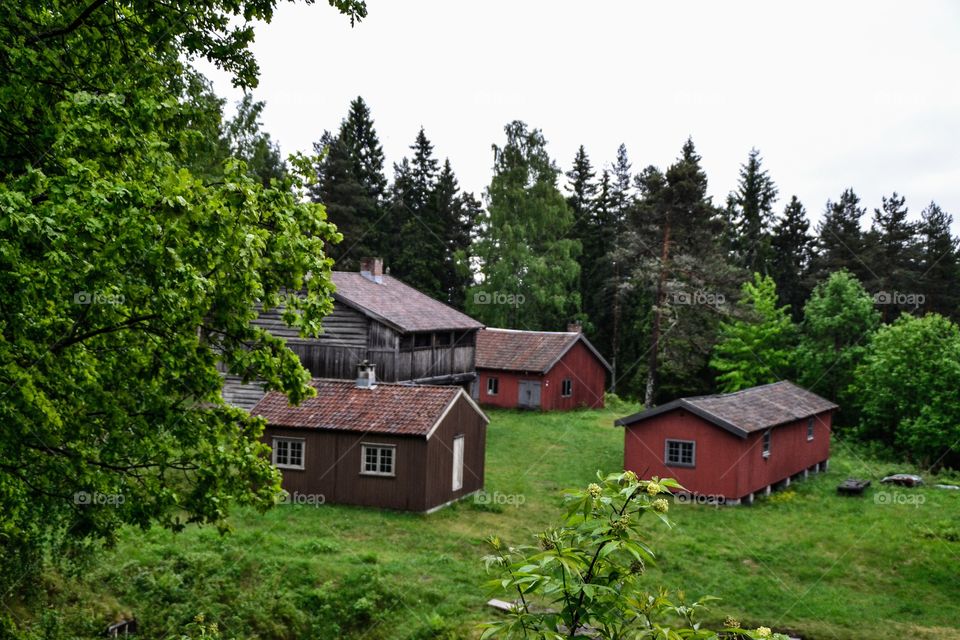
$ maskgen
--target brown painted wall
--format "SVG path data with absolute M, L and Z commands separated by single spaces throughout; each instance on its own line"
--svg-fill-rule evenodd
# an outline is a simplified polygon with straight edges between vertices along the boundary
M 302 494 L 322 494 L 326 504 L 349 504 L 401 510 L 423 511 L 427 509 L 425 485 L 427 443 L 423 438 L 300 429 L 284 429 L 267 426 L 263 440 L 270 445 L 274 436 L 305 438 L 305 470 L 281 469 L 283 477 L 282 485 L 285 490 Z M 363 443 L 396 445 L 395 477 L 368 476 L 360 473 Z
M 428 449 L 426 469 L 427 500 L 428 508 L 432 508 L 482 489 L 484 484 L 486 427 L 485 422 L 473 409 L 465 398 L 461 397 L 428 441 Z M 453 467 L 453 440 L 458 435 L 464 435 L 464 465 L 462 490 L 452 491 Z
M 304 470 L 281 469 L 283 489 L 303 495 L 322 495 L 325 504 L 346 504 L 422 512 L 483 488 L 486 427 L 485 422 L 472 408 L 465 397 L 461 395 L 428 441 L 421 437 L 399 436 L 289 428 L 267 427 L 262 441 L 270 445 L 274 436 L 304 438 Z M 360 474 L 363 443 L 395 445 L 395 477 L 385 477 Z M 464 434 L 464 469 L 463 488 L 455 493 L 452 489 L 453 439 L 458 434 Z

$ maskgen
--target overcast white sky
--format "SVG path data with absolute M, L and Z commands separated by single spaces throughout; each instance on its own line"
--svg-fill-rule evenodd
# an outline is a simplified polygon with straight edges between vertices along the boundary
M 261 65 L 261 83 L 254 96 L 267 102 L 263 123 L 285 152 L 308 151 L 324 129 L 336 129 L 353 97 L 361 95 L 369 102 L 392 176 L 392 163 L 404 156 L 421 124 L 441 157 L 449 157 L 463 187 L 480 195 L 490 180 L 493 143 L 502 143 L 504 123 L 517 118 L 545 131 L 551 154 L 565 172 L 578 146 L 584 144 L 595 165 L 612 163 L 618 144 L 625 142 L 636 171 L 649 164 L 668 165 L 678 154 L 683 141 L 691 134 L 702 157 L 717 204 L 735 187 L 738 168 L 755 145 L 781 191 L 778 212 L 792 193 L 798 195 L 816 221 L 826 201 L 851 185 L 871 210 L 892 190 L 905 194 L 914 216 L 932 199 L 960 219 L 960 1 L 868 2 L 609 2 L 518 0 L 369 0 L 369 17 L 355 27 L 322 1 L 312 6 L 281 4 L 273 23 L 259 26 L 253 50 Z M 203 66 L 222 96 L 238 99 L 225 76 Z

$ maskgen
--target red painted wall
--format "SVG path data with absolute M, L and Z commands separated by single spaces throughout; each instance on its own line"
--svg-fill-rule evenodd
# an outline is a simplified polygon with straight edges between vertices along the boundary
M 593 354 L 582 342 L 577 342 L 545 376 L 545 384 L 542 394 L 543 409 L 558 409 L 563 410 L 584 407 L 601 409 L 604 405 L 604 393 L 606 386 L 606 371 Z M 570 379 L 573 385 L 571 397 L 561 397 L 563 379 Z
M 518 407 L 519 380 L 541 380 L 541 400 L 543 391 L 543 376 L 538 374 L 527 375 L 503 371 L 478 369 L 479 396 L 477 400 L 480 404 L 505 408 L 514 408 Z M 488 394 L 488 380 L 492 377 L 498 379 L 498 393 L 494 395 Z
M 723 496 L 730 499 L 741 498 L 782 480 L 829 458 L 829 443 L 832 412 L 827 412 L 815 418 L 814 440 L 806 440 L 806 419 L 774 428 L 771 433 L 771 456 L 765 459 L 762 455 L 762 431 L 742 439 L 683 409 L 677 409 L 625 428 L 624 467 L 645 478 L 654 476 L 675 478 L 689 491 L 697 494 Z M 666 439 L 692 440 L 696 442 L 696 464 L 695 468 L 668 466 L 664 463 Z
M 582 342 L 578 342 L 544 375 L 482 369 L 478 369 L 479 395 L 478 401 L 482 404 L 515 409 L 519 404 L 519 380 L 539 380 L 541 384 L 541 410 L 565 410 L 583 407 L 600 408 L 604 407 L 604 394 L 606 386 L 606 370 Z M 563 379 L 570 379 L 573 385 L 571 397 L 562 397 L 562 383 Z M 498 394 L 492 395 L 487 393 L 488 381 L 492 376 L 498 379 Z

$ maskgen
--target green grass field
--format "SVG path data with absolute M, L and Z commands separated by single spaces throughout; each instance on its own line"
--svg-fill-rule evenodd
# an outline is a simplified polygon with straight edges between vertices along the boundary
M 610 426 L 620 412 L 608 411 L 546 414 L 492 411 L 487 454 L 487 489 L 506 503 L 494 507 L 466 501 L 426 517 L 337 506 L 281 506 L 264 515 L 242 511 L 233 518 L 234 533 L 222 538 L 214 529 L 190 529 L 183 533 L 126 531 L 119 545 L 76 578 L 50 577 L 47 597 L 55 604 L 38 624 L 67 629 L 78 636 L 93 636 L 118 614 L 137 615 L 143 638 L 175 638 L 198 613 L 218 623 L 223 638 L 456 638 L 477 636 L 476 624 L 494 615 L 485 606 L 484 539 L 493 533 L 512 543 L 530 543 L 532 534 L 558 520 L 562 489 L 590 482 L 596 471 L 621 469 L 623 432 Z M 960 639 L 960 492 L 933 489 L 887 489 L 876 482 L 886 472 L 904 469 L 865 460 L 847 447 L 835 444 L 830 472 L 799 483 L 748 508 L 671 504 L 675 528 L 669 531 L 651 519 L 650 540 L 660 559 L 648 575 L 651 584 L 684 589 L 690 597 L 708 594 L 723 598 L 710 612 L 715 622 L 730 614 L 749 626 L 766 625 L 811 639 Z M 835 484 L 849 475 L 874 479 L 874 486 L 865 498 L 837 498 Z

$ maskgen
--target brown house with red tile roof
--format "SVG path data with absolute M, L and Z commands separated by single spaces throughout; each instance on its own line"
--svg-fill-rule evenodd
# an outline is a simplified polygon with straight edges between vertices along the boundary
M 832 416 L 838 405 L 788 381 L 783 381 L 725 394 L 684 398 L 616 420 L 616 425 L 625 427 L 624 468 L 643 476 L 674 477 L 691 493 L 727 502 L 751 501 L 757 492 L 769 493 L 772 486 L 789 484 L 793 478 L 826 468 L 829 456 Z
M 323 320 L 324 333 L 315 338 L 303 338 L 282 320 L 283 308 L 261 313 L 255 323 L 287 341 L 288 347 L 299 355 L 304 366 L 317 378 L 353 379 L 358 364 L 367 361 L 375 364 L 378 378 L 391 382 L 414 382 L 426 384 L 466 384 L 475 378 L 476 333 L 484 325 L 457 310 L 384 273 L 383 262 L 380 258 L 363 258 L 359 272 L 333 271 L 332 278 L 335 287 L 333 312 Z
M 566 332 L 527 331 L 503 329 L 484 329 L 477 334 L 476 378 L 471 393 L 481 404 L 512 408 L 526 408 L 548 410 L 603 407 L 607 374 L 611 372 L 610 365 L 578 329 Z
M 250 411 L 268 422 L 263 439 L 272 449 L 273 462 L 283 474 L 283 487 L 295 502 L 348 504 L 420 512 L 432 511 L 483 488 L 487 417 L 460 386 L 419 386 L 384 383 L 369 384 L 360 378 L 356 381 L 320 379 L 311 382 L 318 394 L 295 407 L 289 405 L 283 393 L 269 392 Z

